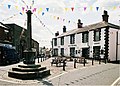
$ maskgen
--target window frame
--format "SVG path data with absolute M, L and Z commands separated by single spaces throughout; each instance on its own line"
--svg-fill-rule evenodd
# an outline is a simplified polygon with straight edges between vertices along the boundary
M 82 43 L 87 43 L 88 41 L 89 36 L 89 32 L 87 31 L 88 32 L 83 32 L 82 35 Z
M 61 45 L 64 45 L 64 37 L 59 38 L 61 39 Z
M 57 46 L 57 38 L 54 38 L 54 46 Z
M 70 35 L 70 44 L 75 44 L 75 34 L 71 34 L 73 35 Z
M 94 30 L 94 41 L 100 41 L 101 39 L 101 29 L 98 29 Z

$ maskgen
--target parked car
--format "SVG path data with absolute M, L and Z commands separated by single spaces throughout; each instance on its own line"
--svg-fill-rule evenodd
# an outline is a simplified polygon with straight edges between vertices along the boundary
M 20 57 L 16 50 L 12 48 L 4 46 L 0 46 L 0 64 L 5 64 L 16 63 L 20 61 Z

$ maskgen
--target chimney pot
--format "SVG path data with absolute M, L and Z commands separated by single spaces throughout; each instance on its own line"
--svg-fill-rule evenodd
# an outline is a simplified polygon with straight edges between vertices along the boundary
M 76 24 L 78 24 L 78 28 L 82 28 L 83 22 L 82 24 L 80 19 L 78 19 L 78 23 Z
M 106 10 L 104 10 L 104 12 L 102 16 L 103 20 L 103 21 L 108 22 L 109 15 L 108 14 Z
M 58 30 L 55 34 L 55 36 L 58 36 L 59 35 L 59 31 Z
M 63 33 L 66 32 L 66 26 L 63 26 Z

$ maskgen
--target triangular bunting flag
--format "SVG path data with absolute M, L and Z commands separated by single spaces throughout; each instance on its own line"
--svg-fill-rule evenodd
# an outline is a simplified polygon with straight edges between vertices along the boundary
M 20 14 L 22 15 L 21 11 Z
M 114 11 L 116 8 L 116 6 L 114 6 L 113 9 Z
M 84 11 L 86 11 L 87 7 L 84 7 Z
M 68 11 L 68 8 L 65 8 L 65 11 Z
M 18 11 L 18 6 L 16 6 L 15 7 Z
M 54 19 L 56 19 L 56 16 L 54 16 Z
M 33 11 L 33 12 L 37 12 L 36 11 L 37 8 L 34 8 Z
M 42 8 L 39 8 L 38 13 L 39 14 L 42 10 Z
M 42 12 L 42 17 L 44 14 L 44 12 Z
M 26 10 L 25 9 L 25 7 L 22 7 L 22 11 Z
M 92 12 L 93 7 L 91 5 L 90 9 Z
M 46 8 L 47 12 L 49 11 L 49 8 Z
M 59 20 L 59 17 L 56 18 Z
M 99 7 L 96 7 L 97 12 L 99 9 Z
M 9 10 L 11 6 L 12 5 L 8 5 Z
M 72 7 L 71 9 L 73 12 L 74 8 L 74 7 Z

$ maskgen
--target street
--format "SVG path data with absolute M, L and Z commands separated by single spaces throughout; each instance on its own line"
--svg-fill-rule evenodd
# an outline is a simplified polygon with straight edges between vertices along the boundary
M 13 85 L 11 86 L 16 85 L 14 86 L 19 85 L 52 85 L 56 86 L 57 84 L 57 86 L 62 85 L 72 85 L 70 86 L 77 85 L 112 85 L 113 82 L 119 77 L 120 77 L 120 68 L 119 64 L 115 64 L 109 63 L 106 64 L 102 63 L 101 65 L 97 64 L 93 65 L 93 67 L 90 62 L 90 64 L 88 64 L 92 66 L 86 66 L 86 67 L 83 66 L 79 68 L 74 69 L 74 68 L 69 71 L 66 68 L 66 71 L 62 72 L 59 73 L 61 74 L 57 74 L 54 76 L 51 75 L 51 77 L 44 78 L 43 80 L 39 79 L 33 80 L 18 80 L 10 78 L 7 77 L 7 71 L 10 71 L 8 70 L 12 68 L 10 67 L 14 67 L 22 63 L 17 63 L 19 64 L 15 64 L 6 66 L 1 66 L 0 69 L 0 85 Z M 49 59 L 45 61 L 45 65 L 49 61 L 51 60 Z M 53 66 L 53 68 L 58 68 L 54 66 Z M 43 62 L 41 63 L 43 66 L 44 64 L 42 64 Z M 71 64 L 70 62 L 69 65 Z M 51 67 L 50 65 L 49 67 Z M 58 71 L 57 69 L 56 71 Z
M 120 66 L 116 64 L 105 64 L 97 66 L 96 66 L 85 68 L 78 70 L 67 73 L 61 76 L 55 78 L 51 80 L 50 80 L 53 85 L 110 85 L 120 76 L 119 71 L 120 73 Z

